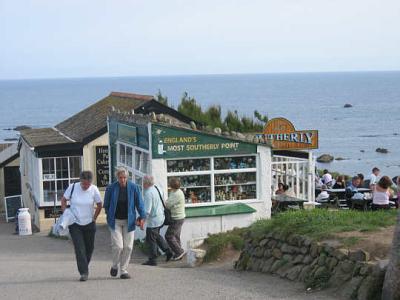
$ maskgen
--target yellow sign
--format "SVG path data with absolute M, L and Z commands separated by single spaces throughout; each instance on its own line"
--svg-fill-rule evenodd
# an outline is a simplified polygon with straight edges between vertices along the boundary
M 269 121 L 266 125 L 262 134 L 256 134 L 257 139 L 258 137 L 259 142 L 271 143 L 274 150 L 293 150 L 316 149 L 318 148 L 318 130 L 307 130 L 297 131 L 292 123 L 288 120 L 284 118 L 274 118 Z

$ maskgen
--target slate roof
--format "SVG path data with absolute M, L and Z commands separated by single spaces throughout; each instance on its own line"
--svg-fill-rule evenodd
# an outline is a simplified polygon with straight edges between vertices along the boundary
M 113 110 L 130 111 L 138 109 L 155 98 L 152 96 L 135 94 L 116 92 L 112 92 L 109 96 L 97 102 L 55 126 L 60 131 L 67 136 L 77 142 L 85 142 L 102 134 L 106 133 L 107 129 L 106 125 L 107 115 Z M 51 140 L 47 139 L 47 145 L 52 144 Z
M 65 144 L 72 143 L 73 141 L 64 135 L 54 128 L 38 128 L 36 129 L 27 129 L 21 131 L 21 136 L 26 142 L 30 147 L 37 147 L 50 145 Z

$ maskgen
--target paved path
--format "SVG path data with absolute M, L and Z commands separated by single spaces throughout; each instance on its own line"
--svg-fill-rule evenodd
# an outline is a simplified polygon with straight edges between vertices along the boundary
M 134 253 L 130 267 L 130 272 L 133 278 L 129 280 L 114 279 L 109 276 L 110 260 L 109 234 L 105 226 L 99 226 L 96 238 L 96 248 L 90 268 L 90 276 L 88 282 L 79 282 L 71 242 L 63 240 L 49 238 L 43 233 L 28 237 L 20 237 L 12 234 L 13 226 L 0 221 L 0 299 L 36 299 L 40 300 L 55 299 L 85 299 L 96 300 L 105 299 L 109 300 L 120 299 L 237 299 L 320 299 L 332 300 L 336 298 L 323 292 L 306 293 L 301 284 L 295 284 L 269 275 L 249 272 L 235 272 L 230 265 L 208 265 L 193 269 L 174 264 L 163 264 L 157 267 L 146 267 L 139 264 L 146 259 L 138 251 Z

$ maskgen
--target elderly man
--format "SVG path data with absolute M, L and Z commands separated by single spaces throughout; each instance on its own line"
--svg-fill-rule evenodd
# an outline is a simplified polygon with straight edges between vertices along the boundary
M 140 189 L 136 184 L 128 180 L 128 171 L 122 167 L 118 167 L 115 174 L 116 179 L 118 180 L 108 186 L 105 193 L 104 204 L 105 211 L 107 215 L 107 223 L 111 233 L 112 255 L 112 266 L 110 272 L 111 277 L 116 277 L 118 273 L 118 265 L 120 268 L 120 279 L 127 279 L 131 278 L 127 271 L 133 246 L 135 225 L 139 225 L 142 230 L 146 216 Z M 138 221 L 136 218 L 136 211 L 139 215 Z
M 158 246 L 164 252 L 166 253 L 166 261 L 168 261 L 172 258 L 173 254 L 170 249 L 164 238 L 160 234 L 160 230 L 163 225 L 165 217 L 164 212 L 164 208 L 163 201 L 160 190 L 154 185 L 154 177 L 147 175 L 143 179 L 144 194 L 144 198 L 146 217 L 147 224 L 146 233 L 146 240 L 150 248 L 149 258 L 143 265 L 153 266 L 157 266 L 157 262 Z

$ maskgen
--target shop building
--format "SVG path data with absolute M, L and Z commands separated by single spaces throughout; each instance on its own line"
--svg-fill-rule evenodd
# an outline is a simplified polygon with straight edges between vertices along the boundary
M 41 230 L 47 229 L 53 224 L 55 215 L 59 213 L 61 203 L 59 201 L 68 185 L 79 180 L 79 173 L 83 170 L 91 170 L 94 175 L 94 182 L 103 194 L 109 180 L 109 159 L 108 147 L 109 141 L 107 129 L 107 115 L 112 111 L 126 111 L 138 113 L 148 113 L 153 112 L 157 113 L 170 114 L 184 122 L 188 122 L 192 120 L 174 110 L 159 103 L 151 96 L 112 92 L 109 96 L 99 101 L 62 122 L 51 128 L 30 129 L 21 131 L 21 135 L 19 143 L 22 200 L 25 206 L 29 208 L 32 216 L 32 223 Z
M 218 129 L 214 133 L 197 130 L 194 123 L 188 124 L 168 116 L 125 114 L 112 113 L 109 118 L 110 168 L 111 174 L 117 166 L 123 166 L 128 169 L 130 179 L 141 186 L 143 176 L 150 173 L 154 176 L 156 185 L 163 191 L 164 195 L 168 195 L 168 180 L 171 176 L 180 178 L 181 188 L 185 194 L 186 208 L 186 218 L 181 237 L 183 246 L 188 248 L 188 242 L 206 237 L 210 233 L 216 233 L 232 229 L 236 227 L 244 227 L 261 218 L 269 218 L 271 214 L 271 150 L 270 146 L 253 142 L 254 136 L 244 136 L 240 134 L 233 136 L 223 136 Z M 137 229 L 136 238 L 144 238 L 144 232 Z
M 6 198 L 11 197 L 18 197 L 21 193 L 21 185 L 19 168 L 19 164 L 18 143 L 5 143 L 0 145 L 0 213 L 5 212 L 5 206 Z

